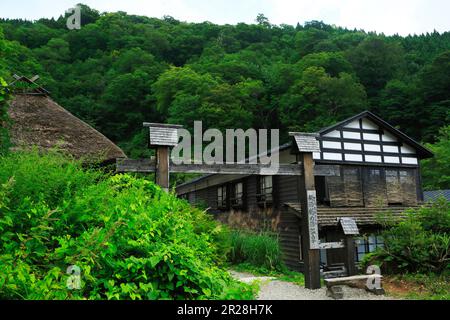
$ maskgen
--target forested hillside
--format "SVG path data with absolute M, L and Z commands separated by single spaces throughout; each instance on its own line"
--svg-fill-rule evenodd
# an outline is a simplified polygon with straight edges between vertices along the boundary
M 122 147 L 129 156 L 139 156 L 145 149 L 144 136 L 141 126 L 142 121 L 179 123 L 191 128 L 194 119 L 204 120 L 204 127 L 281 128 L 285 133 L 289 130 L 313 131 L 366 109 L 373 111 L 419 141 L 435 142 L 440 129 L 450 123 L 450 32 L 405 37 L 379 35 L 357 30 L 349 30 L 315 21 L 296 26 L 271 24 L 265 16 L 259 15 L 254 24 L 220 25 L 209 23 L 186 23 L 167 16 L 161 19 L 130 15 L 123 12 L 103 13 L 83 5 L 82 12 L 82 26 L 80 30 L 68 30 L 64 16 L 56 20 L 43 19 L 33 22 L 18 20 L 0 20 L 0 75 L 7 79 L 14 73 L 30 76 L 39 74 L 43 85 L 51 92 L 54 99 L 77 116 L 88 122 Z

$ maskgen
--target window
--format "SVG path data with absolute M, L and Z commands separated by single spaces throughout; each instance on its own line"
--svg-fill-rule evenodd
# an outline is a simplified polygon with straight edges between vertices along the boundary
M 299 260 L 302 261 L 303 261 L 303 257 L 302 244 L 302 239 L 301 235 L 298 236 L 299 246 Z
M 315 186 L 317 194 L 317 200 L 318 204 L 324 205 L 329 205 L 330 203 L 328 197 L 328 192 L 326 182 L 326 180 L 324 176 L 315 176 Z
M 356 261 L 359 262 L 362 260 L 365 254 L 375 251 L 378 247 L 384 247 L 384 242 L 383 238 L 379 235 L 371 234 L 373 235 L 368 235 L 362 238 L 356 239 Z
M 367 168 L 365 173 L 364 182 L 364 203 L 369 207 L 374 207 L 387 205 L 387 196 L 385 174 L 384 169 L 377 168 Z
M 340 176 L 326 177 L 328 192 L 329 202 L 332 207 L 358 207 L 364 205 L 363 197 L 361 173 L 361 169 L 357 167 L 341 166 Z
M 389 170 L 387 169 L 385 173 L 386 177 L 386 184 L 388 203 L 390 205 L 402 204 L 403 202 L 402 190 L 400 181 L 399 172 L 398 170 L 393 169 Z
M 179 195 L 180 200 L 181 199 L 188 200 L 189 196 L 188 198 L 188 193 L 183 194 Z
M 219 186 L 217 190 L 217 198 L 218 208 L 223 209 L 227 208 L 227 193 L 226 186 Z
M 259 192 L 257 196 L 258 198 L 258 202 L 264 204 L 271 204 L 273 200 L 273 181 L 272 176 L 260 176 L 259 179 Z
M 327 257 L 327 250 L 325 249 L 320 249 L 320 263 L 326 265 L 328 264 Z M 326 238 L 325 237 L 321 237 L 320 240 L 321 243 L 325 243 L 326 242 Z
M 233 208 L 234 207 L 242 207 L 243 205 L 243 183 L 241 182 L 239 182 L 235 184 L 233 190 L 233 197 L 231 200 Z

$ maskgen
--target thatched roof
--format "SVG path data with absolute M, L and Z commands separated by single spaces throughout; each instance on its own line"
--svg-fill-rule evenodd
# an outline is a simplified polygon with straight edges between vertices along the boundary
M 9 114 L 12 121 L 12 125 L 10 130 L 11 142 L 14 144 L 13 149 L 20 150 L 26 149 L 36 146 L 40 149 L 45 149 L 57 148 L 77 158 L 82 158 L 87 161 L 109 162 L 122 157 L 126 157 L 123 151 L 106 137 L 86 123 L 82 121 L 60 106 L 45 94 L 21 93 L 15 95 L 14 99 L 10 102 Z

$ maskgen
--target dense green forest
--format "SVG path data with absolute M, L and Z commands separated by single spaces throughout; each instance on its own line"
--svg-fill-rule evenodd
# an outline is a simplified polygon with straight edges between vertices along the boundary
M 142 121 L 179 123 L 191 128 L 194 120 L 204 120 L 204 127 L 279 128 L 285 133 L 289 130 L 313 131 L 366 109 L 371 110 L 419 141 L 431 143 L 438 141 L 439 131 L 450 123 L 450 32 L 408 36 L 388 36 L 356 30 L 350 30 L 313 21 L 300 25 L 274 25 L 262 14 L 257 16 L 254 24 L 218 25 L 209 22 L 193 23 L 179 21 L 169 15 L 161 19 L 126 14 L 125 12 L 103 13 L 82 5 L 82 26 L 80 30 L 69 30 L 66 26 L 66 18 L 62 16 L 58 19 L 42 19 L 33 22 L 21 20 L 0 20 L 0 75 L 7 79 L 14 73 L 30 76 L 39 74 L 43 85 L 49 90 L 56 101 L 77 116 L 91 124 L 123 148 L 130 157 L 141 156 L 145 151 L 145 136 L 141 127 Z

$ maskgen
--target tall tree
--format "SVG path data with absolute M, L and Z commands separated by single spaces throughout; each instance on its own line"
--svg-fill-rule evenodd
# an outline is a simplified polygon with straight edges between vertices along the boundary
M 387 82 L 400 73 L 404 63 L 403 54 L 403 50 L 400 44 L 396 42 L 388 41 L 384 38 L 380 37 L 370 37 L 365 39 L 356 47 L 347 51 L 347 57 L 352 64 L 361 82 L 366 87 L 369 98 L 377 95 L 381 89 L 383 89 Z
M 427 146 L 434 154 L 434 158 L 423 160 L 421 164 L 423 168 L 422 172 L 424 183 L 424 188 L 427 190 L 437 190 L 450 189 L 450 126 L 441 128 L 438 140 L 435 144 L 428 144 Z

